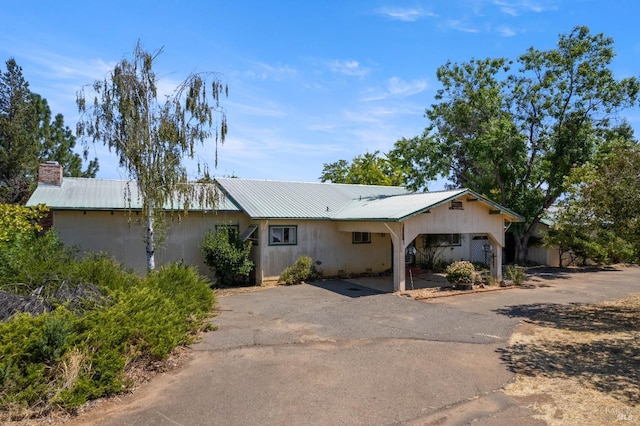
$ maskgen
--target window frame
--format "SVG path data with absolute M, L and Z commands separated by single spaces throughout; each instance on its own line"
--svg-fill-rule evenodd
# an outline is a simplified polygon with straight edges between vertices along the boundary
M 269 246 L 293 246 L 297 245 L 297 225 L 269 225 Z M 286 239 L 285 238 L 285 229 L 289 229 L 289 235 L 288 242 L 274 242 L 273 238 L 274 236 L 273 231 L 277 228 L 282 229 L 282 240 Z M 293 242 L 291 242 L 291 230 L 293 230 Z
M 371 244 L 371 233 L 369 232 L 352 232 L 352 244 Z M 360 237 L 359 239 L 355 236 L 359 235 Z M 367 239 L 364 238 L 365 234 L 367 237 Z

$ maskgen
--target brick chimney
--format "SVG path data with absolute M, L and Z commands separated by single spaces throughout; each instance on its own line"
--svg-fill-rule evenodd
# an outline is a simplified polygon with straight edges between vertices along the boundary
M 39 165 L 38 176 L 38 183 L 45 183 L 60 186 L 62 182 L 63 174 L 63 168 L 58 162 L 54 161 L 47 161 Z

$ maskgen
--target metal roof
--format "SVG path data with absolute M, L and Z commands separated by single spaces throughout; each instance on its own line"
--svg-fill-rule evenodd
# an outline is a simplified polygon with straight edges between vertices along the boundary
M 251 217 L 255 219 L 280 218 L 299 219 L 330 219 L 347 205 L 355 201 L 379 199 L 409 193 L 404 187 L 341 184 L 312 182 L 302 182 L 225 178 L 217 178 L 217 182 L 227 195 Z
M 299 182 L 225 178 L 215 179 L 228 197 L 253 219 L 317 219 L 343 221 L 402 221 L 439 205 L 468 194 L 506 215 L 508 220 L 518 222 L 524 220 L 521 216 L 468 189 L 462 189 L 421 193 L 412 193 L 401 187 Z
M 129 209 L 138 210 L 142 208 L 142 203 L 138 193 L 137 185 L 134 181 L 120 180 L 111 180 L 87 178 L 78 178 L 64 177 L 60 186 L 53 184 L 40 183 L 26 205 L 33 206 L 40 204 L 44 204 L 54 209 L 67 210 L 120 210 Z M 226 211 L 239 211 L 239 207 L 225 197 L 218 197 L 217 210 Z M 194 202 L 190 210 L 199 211 L 203 210 L 203 205 Z M 174 205 L 175 209 L 181 209 L 181 203 L 176 201 Z M 171 207 L 169 203 L 165 206 L 168 210 Z
M 478 199 L 503 214 L 511 221 L 524 221 L 521 216 L 468 189 L 462 189 L 421 193 L 410 193 L 403 187 L 304 182 L 227 178 L 218 178 L 215 183 L 219 189 L 216 209 L 220 211 L 243 211 L 253 219 L 313 219 L 343 221 L 402 221 L 427 210 L 467 194 Z M 28 207 L 44 203 L 52 209 L 67 210 L 108 210 L 141 209 L 142 205 L 135 181 L 64 177 L 61 186 L 40 183 L 28 202 Z M 202 206 L 194 202 L 190 210 L 199 211 L 203 210 Z M 175 209 L 181 209 L 179 202 L 175 202 Z
M 440 191 L 421 193 L 413 193 L 400 195 L 392 197 L 373 199 L 365 199 L 352 202 L 340 211 L 333 215 L 333 219 L 338 220 L 387 220 L 400 221 L 425 211 L 436 206 L 454 199 L 465 193 L 464 189 Z

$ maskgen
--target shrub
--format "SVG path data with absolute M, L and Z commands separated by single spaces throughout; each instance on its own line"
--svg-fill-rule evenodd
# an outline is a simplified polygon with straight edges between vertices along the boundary
M 505 279 L 510 280 L 516 285 L 520 285 L 524 282 L 525 278 L 525 268 L 521 266 L 515 265 L 506 265 L 504 269 L 504 275 Z
M 320 263 L 318 262 L 314 263 L 310 257 L 306 256 L 300 256 L 296 261 L 293 266 L 286 268 L 280 276 L 278 282 L 284 283 L 288 285 L 297 284 L 306 281 L 313 281 L 321 277 L 322 273 L 317 267 Z
M 457 261 L 448 266 L 446 270 L 446 279 L 451 283 L 455 285 L 458 284 L 469 284 L 473 283 L 474 279 L 474 275 L 475 269 L 472 263 L 467 261 Z
M 205 259 L 205 262 L 215 274 L 216 281 L 216 285 L 224 287 L 248 283 L 249 275 L 254 265 L 249 259 L 251 247 L 250 243 L 246 244 L 241 240 L 237 232 L 230 232 L 228 227 L 220 226 L 215 232 L 209 231 L 201 245 L 201 251 Z
M 108 284 L 110 296 L 104 303 L 83 311 L 71 311 L 60 305 L 52 311 L 33 316 L 26 313 L 17 314 L 5 322 L 0 322 L 0 411 L 26 412 L 36 413 L 54 406 L 70 408 L 83 404 L 88 400 L 121 392 L 130 385 L 124 369 L 133 363 L 151 363 L 165 358 L 177 346 L 190 343 L 208 315 L 215 300 L 207 280 L 190 267 L 179 264 L 168 265 L 142 279 L 132 278 L 126 270 L 119 273 L 126 285 L 117 284 L 118 266 L 109 266 L 104 257 L 95 257 L 93 267 L 90 260 L 74 270 L 92 273 L 97 280 Z

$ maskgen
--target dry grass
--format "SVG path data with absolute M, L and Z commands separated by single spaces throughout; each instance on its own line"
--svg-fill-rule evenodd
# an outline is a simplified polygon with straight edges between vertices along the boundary
M 517 375 L 517 379 L 505 389 L 507 394 L 521 398 L 539 413 L 539 417 L 551 425 L 578 424 L 582 425 L 625 424 L 640 424 L 640 294 L 620 301 L 591 305 L 563 305 L 549 304 L 520 308 L 504 314 L 527 318 L 526 323 L 512 336 L 509 347 L 502 351 L 502 358 Z

